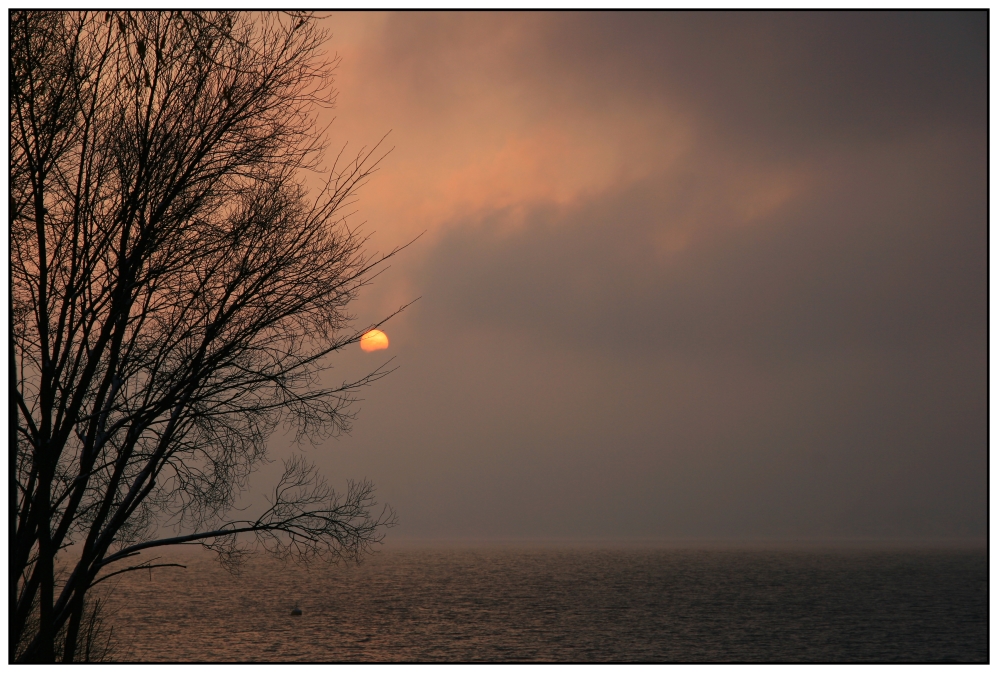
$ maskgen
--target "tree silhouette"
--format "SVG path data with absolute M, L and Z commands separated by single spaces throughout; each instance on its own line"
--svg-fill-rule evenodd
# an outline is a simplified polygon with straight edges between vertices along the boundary
M 359 557 L 395 520 L 390 508 L 377 511 L 370 483 L 353 484 L 339 495 L 301 458 L 290 459 L 265 514 L 245 522 L 225 518 L 252 468 L 265 458 L 266 439 L 279 424 L 290 424 L 299 438 L 322 438 L 349 429 L 352 392 L 388 373 L 383 369 L 335 388 L 322 385 L 327 355 L 361 338 L 351 328 L 347 305 L 394 252 L 376 258 L 363 253 L 364 238 L 345 221 L 353 196 L 384 155 L 376 147 L 322 168 L 324 145 L 314 126 L 316 107 L 333 103 L 332 62 L 319 52 L 326 36 L 309 14 L 209 12 L 83 13 L 16 11 L 10 14 L 10 232 L 11 251 L 9 383 L 9 589 L 10 659 L 24 661 L 66 661 L 93 656 L 96 610 L 87 598 L 89 589 L 112 575 L 157 564 L 134 562 L 139 551 L 165 545 L 200 543 L 232 561 L 237 533 L 252 533 L 271 552 L 297 559 Z M 56 554 L 71 545 L 72 559 L 64 573 L 57 572 Z M 324 176 L 324 187 L 309 193 L 304 179 L 314 173 Z

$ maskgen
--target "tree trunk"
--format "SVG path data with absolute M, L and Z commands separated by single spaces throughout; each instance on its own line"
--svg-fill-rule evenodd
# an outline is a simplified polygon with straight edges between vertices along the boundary
M 66 631 L 63 656 L 63 663 L 70 663 L 74 661 L 80 626 L 84 610 L 83 594 L 78 593 L 74 595 L 71 617 Z

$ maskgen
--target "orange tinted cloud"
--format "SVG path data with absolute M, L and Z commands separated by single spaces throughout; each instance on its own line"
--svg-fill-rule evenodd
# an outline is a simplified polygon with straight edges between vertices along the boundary
M 522 75 L 523 64 L 542 42 L 547 19 L 546 15 L 502 14 L 496 17 L 462 14 L 441 16 L 335 13 L 327 21 L 334 33 L 331 43 L 343 58 L 338 75 L 340 97 L 332 137 L 369 143 L 391 130 L 387 145 L 395 148 L 378 175 L 364 188 L 360 210 L 375 229 L 403 238 L 473 214 L 545 204 L 566 205 L 677 164 L 689 149 L 692 136 L 688 121 L 675 108 L 631 99 L 592 101 L 590 93 L 569 82 L 559 90 Z M 415 34 L 404 23 L 423 23 L 423 33 Z

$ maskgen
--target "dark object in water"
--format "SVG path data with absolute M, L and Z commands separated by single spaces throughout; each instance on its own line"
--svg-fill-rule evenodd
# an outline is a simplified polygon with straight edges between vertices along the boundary
M 292 609 L 291 614 L 293 616 L 300 616 L 302 615 L 302 611 L 297 605 Z

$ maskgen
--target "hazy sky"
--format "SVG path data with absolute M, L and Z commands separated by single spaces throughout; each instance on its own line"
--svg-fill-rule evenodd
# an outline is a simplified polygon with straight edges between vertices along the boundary
M 987 13 L 348 13 L 329 16 L 330 49 L 342 58 L 331 141 L 360 147 L 391 131 L 384 168 L 362 192 L 355 221 L 366 221 L 372 249 L 386 250 L 426 231 L 355 305 L 360 323 L 368 323 L 419 295 L 419 302 L 386 325 L 390 349 L 337 355 L 333 377 L 349 378 L 394 356 L 400 369 L 367 391 L 352 435 L 307 450 L 334 483 L 368 476 L 401 517 L 393 538 L 648 538 L 963 537 L 987 534 Z

